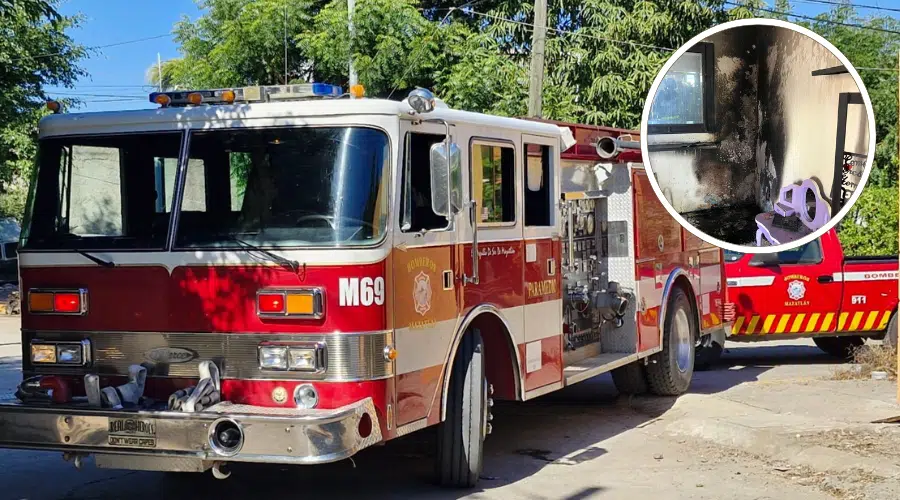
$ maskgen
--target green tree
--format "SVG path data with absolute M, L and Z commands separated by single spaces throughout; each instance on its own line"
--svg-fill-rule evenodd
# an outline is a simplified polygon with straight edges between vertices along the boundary
M 883 255 L 898 255 L 898 190 L 894 187 L 881 187 L 869 186 L 864 189 L 859 198 L 847 215 L 840 223 L 839 234 L 845 253 L 850 256 Z
M 77 64 L 86 54 L 86 49 L 73 41 L 67 32 L 80 24 L 80 17 L 64 16 L 57 11 L 58 0 L 5 0 L 0 3 L 0 25 L 4 35 L 0 39 L 0 216 L 21 217 L 24 207 L 25 194 L 36 149 L 35 145 L 38 119 L 46 113 L 44 105 L 47 99 L 46 86 L 72 87 L 79 76 L 85 75 Z
M 309 31 L 313 18 L 324 3 L 320 0 L 287 1 L 283 0 L 196 0 L 204 14 L 194 22 L 185 17 L 174 26 L 175 40 L 180 46 L 181 57 L 166 62 L 164 66 L 164 83 L 170 88 L 211 88 L 232 86 L 282 83 L 286 81 L 309 79 L 308 57 L 292 39 L 295 34 Z M 154 62 L 147 71 L 150 83 L 157 85 Z M 285 56 L 287 56 L 287 73 L 285 73 Z M 287 35 L 287 53 L 285 53 L 285 39 Z

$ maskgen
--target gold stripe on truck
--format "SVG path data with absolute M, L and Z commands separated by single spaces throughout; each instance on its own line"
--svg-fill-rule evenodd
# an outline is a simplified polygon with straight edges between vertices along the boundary
M 794 314 L 786 313 L 768 315 L 738 316 L 734 321 L 730 333 L 737 335 L 797 333 L 812 333 L 830 331 L 833 324 L 835 313 L 826 313 L 820 324 L 821 313 L 800 313 Z M 881 331 L 886 328 L 891 316 L 891 311 L 875 311 L 842 312 L 838 317 L 837 332 L 869 331 Z M 761 324 L 760 329 L 756 327 Z

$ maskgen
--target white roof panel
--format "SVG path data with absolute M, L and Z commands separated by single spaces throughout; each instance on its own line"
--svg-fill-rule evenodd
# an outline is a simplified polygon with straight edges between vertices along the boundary
M 404 102 L 379 99 L 325 99 L 315 100 L 223 105 L 204 105 L 193 107 L 174 107 L 140 110 L 82 113 L 66 113 L 50 115 L 40 121 L 40 137 L 190 129 L 244 127 L 268 125 L 276 122 L 280 125 L 303 125 L 304 121 L 317 117 L 329 117 L 359 115 L 387 115 L 407 119 L 443 119 L 455 125 L 469 124 L 477 126 L 520 130 L 524 133 L 538 134 L 559 137 L 560 129 L 553 124 L 456 110 L 440 107 L 427 114 L 413 116 L 408 113 L 412 109 Z

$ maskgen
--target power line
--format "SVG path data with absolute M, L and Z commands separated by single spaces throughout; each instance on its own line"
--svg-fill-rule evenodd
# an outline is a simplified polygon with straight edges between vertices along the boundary
M 837 6 L 845 6 L 866 9 L 895 12 L 900 12 L 900 8 L 880 7 L 880 6 L 865 4 L 859 4 L 847 2 L 842 2 L 830 0 L 794 0 L 802 3 L 817 4 L 821 4 Z
M 118 94 L 100 94 L 92 93 L 70 92 L 49 92 L 47 93 L 66 97 L 107 97 L 120 98 L 143 99 L 147 96 L 128 95 Z
M 864 29 L 892 34 L 896 35 L 900 35 L 900 31 L 891 30 L 883 28 L 862 25 L 837 21 L 802 15 L 781 11 L 751 6 L 730 1 L 726 1 L 723 3 L 734 6 L 746 8 L 752 11 L 758 11 L 791 17 L 805 19 L 823 23 L 860 29 Z
M 598 36 L 587 33 L 570 31 L 547 26 L 545 30 L 561 34 L 568 34 L 585 37 L 607 42 L 616 43 L 659 50 L 669 51 L 671 52 L 677 50 L 673 48 L 664 47 L 630 41 L 620 40 Z M 492 14 L 482 13 L 471 9 L 470 13 L 479 16 L 504 21 L 529 27 L 534 30 L 534 24 L 521 21 L 515 20 Z
M 159 39 L 171 36 L 171 33 L 164 34 L 128 40 L 101 45 L 85 47 L 86 50 L 93 50 L 113 47 Z M 72 51 L 63 51 L 59 52 L 26 56 L 25 56 L 10 60 L 10 64 L 29 59 L 37 59 L 62 55 Z

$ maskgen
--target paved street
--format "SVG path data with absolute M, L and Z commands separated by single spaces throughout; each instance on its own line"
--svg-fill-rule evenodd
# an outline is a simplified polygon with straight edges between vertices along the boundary
M 431 442 L 428 435 L 414 435 L 362 453 L 351 460 L 321 467 L 236 466 L 230 479 L 218 482 L 209 475 L 169 474 L 95 469 L 89 462 L 80 472 L 55 453 L 0 451 L 0 498 L 20 499 L 209 498 L 385 498 L 632 499 L 636 498 L 749 499 L 896 498 L 898 480 L 881 477 L 892 473 L 889 464 L 876 463 L 865 475 L 829 474 L 829 464 L 815 458 L 850 453 L 821 440 L 807 441 L 836 426 L 866 426 L 873 419 L 899 413 L 892 383 L 826 381 L 836 365 L 806 340 L 756 346 L 730 345 L 723 366 L 696 375 L 691 393 L 677 400 L 654 398 L 617 398 L 610 379 L 604 376 L 528 403 L 496 405 L 493 435 L 488 439 L 485 473 L 478 491 L 444 491 L 429 484 Z M 0 316 L 0 391 L 11 390 L 18 379 L 18 321 Z M 815 445 L 826 451 L 805 459 L 801 450 Z M 878 428 L 893 439 L 900 443 L 900 432 Z M 789 459 L 791 445 L 801 452 Z M 857 458 L 858 467 L 865 468 L 866 458 Z M 772 448 L 772 442 L 784 443 L 784 447 Z M 879 456 L 869 449 L 868 459 Z M 773 439 L 759 438 L 764 431 Z M 806 428 L 817 432 L 806 436 Z

